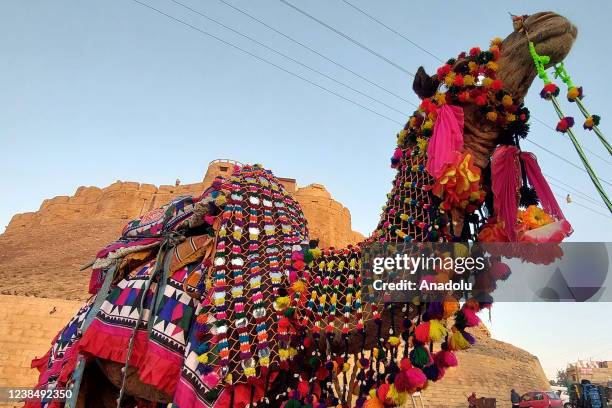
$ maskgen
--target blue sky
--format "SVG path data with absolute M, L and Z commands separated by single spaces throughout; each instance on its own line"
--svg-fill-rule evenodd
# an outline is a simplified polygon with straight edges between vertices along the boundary
M 93 1 L 4 1 L 0 3 L 0 190 L 6 193 L 0 204 L 0 226 L 6 225 L 14 213 L 36 210 L 44 198 L 72 194 L 81 185 L 106 186 L 117 179 L 171 185 L 178 176 L 184 183 L 201 181 L 209 160 L 225 158 L 262 163 L 280 176 L 296 178 L 301 185 L 316 182 L 324 184 L 335 198 L 351 209 L 354 229 L 367 234 L 374 228 L 393 175 L 388 163 L 400 125 L 376 115 L 141 6 L 131 0 Z M 601 129 L 610 135 L 608 67 L 612 53 L 609 25 L 612 2 L 595 0 L 578 6 L 575 1 L 470 2 L 469 7 L 440 2 L 352 1 L 443 60 L 475 45 L 486 46 L 493 36 L 505 36 L 511 29 L 507 11 L 519 14 L 552 9 L 570 18 L 579 27 L 579 38 L 565 64 L 576 82 L 584 86 L 586 106 L 603 117 Z M 281 37 L 217 1 L 180 0 L 190 6 L 407 114 L 401 115 L 214 24 L 168 0 L 142 0 L 155 7 L 237 45 L 276 64 L 402 123 L 415 108 Z M 412 78 L 275 0 L 227 0 L 269 24 L 406 99 L 417 102 L 411 90 Z M 440 62 L 376 24 L 338 0 L 298 1 L 301 7 L 412 72 L 423 64 L 431 73 Z M 572 241 L 609 241 L 612 222 L 585 173 L 526 142 L 523 149 L 535 152 L 545 173 L 582 192 L 586 198 L 572 192 L 574 203 L 561 205 L 575 230 Z M 533 311 L 541 322 L 564 312 L 566 319 L 597 325 L 582 316 L 612 310 L 611 304 L 573 306 L 539 306 Z M 579 165 L 579 160 L 568 139 L 534 122 L 530 139 Z M 506 307 L 502 304 L 494 314 L 494 334 L 510 340 L 523 322 L 528 306 Z M 551 106 L 540 99 L 538 83 L 525 100 L 534 115 L 554 127 L 557 121 Z M 561 326 L 563 343 L 577 349 L 596 348 L 595 340 L 570 333 Z M 592 133 L 585 133 L 577 125 L 579 140 L 600 158 L 607 155 Z M 602 178 L 612 182 L 611 163 L 590 154 L 593 165 Z M 562 366 L 575 356 L 560 351 L 542 363 L 550 373 L 554 364 Z M 529 350 L 542 358 L 548 351 L 545 335 L 529 344 Z M 612 346 L 612 328 L 596 330 Z M 568 188 L 554 181 L 553 191 L 565 197 Z M 568 114 L 579 115 L 574 106 L 564 105 Z M 598 357 L 612 359 L 611 351 Z

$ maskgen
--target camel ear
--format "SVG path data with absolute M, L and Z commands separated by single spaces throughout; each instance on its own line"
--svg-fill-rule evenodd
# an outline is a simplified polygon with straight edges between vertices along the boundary
M 436 75 L 430 77 L 426 72 L 422 66 L 418 68 L 418 69 L 415 75 L 413 83 L 413 88 L 414 92 L 418 95 L 420 99 L 428 98 L 434 95 L 439 85 L 439 81 Z

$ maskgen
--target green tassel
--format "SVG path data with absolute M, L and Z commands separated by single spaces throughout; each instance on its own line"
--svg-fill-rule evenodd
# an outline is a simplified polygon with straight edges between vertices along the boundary
M 422 368 L 429 363 L 429 356 L 426 350 L 423 346 L 417 346 L 411 351 L 409 356 L 411 362 L 413 366 L 418 368 Z
M 300 401 L 293 399 L 289 399 L 285 405 L 286 408 L 301 408 L 301 404 Z

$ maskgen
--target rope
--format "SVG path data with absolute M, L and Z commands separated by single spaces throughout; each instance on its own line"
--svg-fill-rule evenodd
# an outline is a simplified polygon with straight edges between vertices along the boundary
M 117 399 L 117 408 L 121 408 L 121 402 L 125 393 L 125 386 L 128 374 L 129 363 L 133 350 L 137 332 L 143 317 L 144 303 L 151 285 L 161 271 L 166 269 L 166 262 L 162 262 L 166 254 L 170 254 L 169 249 L 176 241 L 175 233 L 171 233 L 165 237 L 160 246 L 156 260 L 156 267 L 147 281 L 143 289 L 138 310 L 139 314 L 131 334 L 126 355 L 126 360 L 122 372 L 122 377 L 121 386 L 119 391 L 119 395 Z M 152 312 L 154 312 L 157 306 L 155 302 L 156 294 L 155 294 L 152 301 L 151 308 Z M 155 314 L 151 313 L 148 319 L 153 319 Z
M 597 191 L 606 205 L 609 211 L 612 213 L 612 203 L 608 197 L 586 156 L 582 147 L 570 127 L 567 128 L 567 133 L 587 172 Z M 529 40 L 529 50 L 539 77 L 546 85 L 551 83 L 551 82 L 546 72 L 545 65 L 550 63 L 550 56 L 541 56 L 536 52 L 534 43 Z M 560 120 L 566 118 L 555 96 L 551 94 L 549 99 L 550 99 Z

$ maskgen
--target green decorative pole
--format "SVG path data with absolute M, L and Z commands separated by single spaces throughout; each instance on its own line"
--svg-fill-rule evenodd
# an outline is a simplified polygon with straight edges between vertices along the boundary
M 576 88 L 571 79 L 564 66 L 563 61 L 555 66 L 555 72 L 554 74 L 555 78 L 560 78 L 566 85 L 568 89 L 568 92 L 573 89 Z M 596 123 L 593 123 L 592 129 L 595 133 L 610 155 L 612 155 L 612 147 L 603 134 Z M 594 116 L 591 115 L 583 104 L 581 96 L 579 96 L 570 99 L 568 95 L 568 99 L 571 101 L 575 101 L 579 109 L 583 115 L 587 120 L 593 120 Z
M 578 154 L 584 166 L 596 189 L 610 212 L 612 213 L 612 203 L 601 185 L 580 144 L 574 134 L 570 126 L 566 131 Z M 544 84 L 547 85 L 552 83 L 549 78 L 544 67 L 550 62 L 550 56 L 541 56 L 537 54 L 534 44 L 530 40 L 529 45 L 529 49 L 538 73 L 538 77 L 543 80 Z M 546 99 L 550 99 L 557 114 L 560 120 L 566 119 L 555 96 L 551 92 Z

